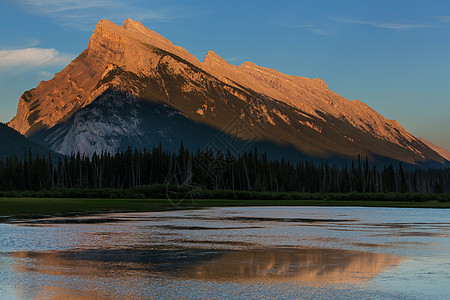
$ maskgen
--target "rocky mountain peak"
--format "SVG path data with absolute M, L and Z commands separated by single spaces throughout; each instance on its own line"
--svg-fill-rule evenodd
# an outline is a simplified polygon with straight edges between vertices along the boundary
M 91 37 L 87 49 L 51 80 L 42 83 L 36 88 L 26 92 L 20 98 L 16 117 L 8 125 L 28 136 L 66 121 L 80 110 L 93 102 L 107 90 L 120 90 L 141 100 L 164 102 L 196 121 L 207 122 L 209 126 L 222 130 L 229 122 L 223 118 L 237 115 L 241 118 L 251 115 L 257 119 L 248 120 L 251 127 L 261 123 L 269 123 L 278 134 L 268 135 L 267 130 L 261 132 L 260 138 L 288 144 L 307 132 L 311 130 L 321 135 L 327 118 L 332 118 L 356 130 L 413 152 L 424 159 L 422 144 L 397 123 L 386 119 L 364 103 L 356 100 L 350 101 L 331 91 L 323 80 L 284 74 L 274 69 L 262 67 L 250 62 L 245 62 L 238 67 L 230 64 L 212 50 L 208 52 L 202 63 L 186 50 L 134 20 L 126 19 L 121 27 L 107 20 L 99 21 Z M 342 133 L 343 143 L 354 142 L 357 138 Z M 323 149 L 309 147 L 309 151 L 327 152 Z M 303 147 L 304 141 L 299 140 L 297 144 Z M 248 106 L 247 113 L 243 113 L 243 108 Z M 335 146 L 344 149 L 350 146 Z
M 123 22 L 122 27 L 125 31 L 124 34 L 132 38 L 144 43 L 149 44 L 156 47 L 168 49 L 174 47 L 173 43 L 161 35 L 156 32 L 149 29 L 142 25 L 142 23 L 128 18 Z
M 203 64 L 207 66 L 213 67 L 218 66 L 231 66 L 228 62 L 213 51 L 208 51 L 204 59 Z
M 127 18 L 122 24 L 122 28 L 126 29 L 130 29 L 145 30 L 143 31 L 148 30 L 145 26 L 143 26 L 141 22 L 133 20 L 129 18 Z

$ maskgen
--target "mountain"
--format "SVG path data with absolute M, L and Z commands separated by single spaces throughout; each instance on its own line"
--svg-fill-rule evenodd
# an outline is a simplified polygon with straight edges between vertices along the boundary
M 19 158 L 23 158 L 31 150 L 33 154 L 38 154 L 41 156 L 47 156 L 51 151 L 31 141 L 16 131 L 8 127 L 6 124 L 0 123 L 0 160 L 9 157 L 15 156 Z M 56 157 L 57 156 L 55 153 L 51 153 Z
M 281 147 L 275 144 L 267 142 L 241 139 L 223 132 L 213 127 L 193 121 L 169 105 L 147 101 L 139 101 L 127 94 L 116 90 L 107 90 L 98 97 L 95 101 L 78 111 L 66 121 L 58 124 L 49 129 L 41 131 L 33 135 L 33 140 L 43 141 L 56 151 L 62 153 L 82 152 L 90 156 L 95 152 L 107 151 L 111 153 L 116 152 L 118 148 L 124 150 L 130 145 L 140 149 L 157 145 L 161 143 L 164 149 L 175 151 L 179 149 L 181 141 L 191 150 L 201 149 L 206 147 L 224 151 L 229 149 L 236 154 L 256 148 L 265 150 L 271 158 L 278 159 L 284 158 L 295 159 L 306 158 L 293 147 Z
M 379 160 L 394 160 L 421 165 L 429 163 L 444 164 L 445 159 L 408 132 L 395 121 L 386 119 L 364 103 L 356 100 L 350 101 L 331 91 L 323 80 L 288 75 L 247 62 L 239 66 L 232 65 L 210 50 L 202 63 L 187 51 L 135 21 L 126 19 L 121 27 L 107 20 L 101 20 L 97 25 L 86 49 L 74 60 L 51 80 L 41 82 L 36 88 L 26 92 L 20 97 L 17 114 L 9 126 L 56 151 L 66 154 L 80 151 L 88 154 L 100 150 L 113 150 L 127 146 L 150 147 L 158 142 L 177 144 L 181 140 L 202 147 L 218 139 L 241 154 L 241 147 L 235 147 L 234 143 L 247 145 L 253 143 L 265 145 L 276 153 L 294 150 L 296 156 L 326 159 L 335 158 L 354 159 L 358 154 Z M 193 126 L 181 126 L 167 115 L 177 116 Z M 156 111 L 168 113 L 164 117 Z
M 447 150 L 437 145 L 436 145 L 422 137 L 417 138 L 424 143 L 426 145 L 436 152 L 448 161 L 450 161 L 450 151 Z

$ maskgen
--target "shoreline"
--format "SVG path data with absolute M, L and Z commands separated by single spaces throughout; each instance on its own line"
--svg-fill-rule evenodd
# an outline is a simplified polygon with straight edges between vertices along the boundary
M 35 219 L 42 219 L 54 217 L 64 217 L 71 218 L 81 216 L 87 216 L 111 213 L 154 212 L 161 211 L 184 210 L 192 210 L 219 207 L 240 207 L 303 206 L 353 207 L 381 207 L 404 208 L 415 208 L 446 209 L 450 208 L 450 202 L 427 201 L 423 202 L 389 201 L 327 200 L 236 200 L 214 199 L 177 199 L 173 200 L 167 199 L 119 199 L 97 198 L 0 198 L 0 223 L 10 223 L 16 221 L 21 221 Z

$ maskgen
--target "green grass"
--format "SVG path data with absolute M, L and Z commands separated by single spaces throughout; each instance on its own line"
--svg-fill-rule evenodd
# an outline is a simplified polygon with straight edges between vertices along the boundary
M 158 211 L 181 209 L 196 209 L 208 207 L 227 207 L 250 206 L 355 206 L 378 207 L 401 207 L 424 208 L 450 208 L 450 202 L 429 201 L 425 202 L 385 201 L 332 200 L 238 200 L 216 199 L 183 200 L 155 199 L 123 199 L 73 198 L 0 198 L 0 219 L 6 220 L 13 219 L 39 218 L 49 216 L 67 216 L 113 212 L 135 212 Z

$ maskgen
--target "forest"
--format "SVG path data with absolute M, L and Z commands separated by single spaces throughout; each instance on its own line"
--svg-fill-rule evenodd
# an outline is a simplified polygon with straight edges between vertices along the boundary
M 119 151 L 115 154 L 107 153 L 94 154 L 91 158 L 79 154 L 53 160 L 50 154 L 46 156 L 34 155 L 29 151 L 22 159 L 11 157 L 0 161 L 0 191 L 32 191 L 81 188 L 88 189 L 129 189 L 147 185 L 163 184 L 172 185 L 195 185 L 211 190 L 220 190 L 266 192 L 338 193 L 408 193 L 450 193 L 450 169 L 404 169 L 402 164 L 379 167 L 370 163 L 367 157 L 363 158 L 359 157 L 347 165 L 341 166 L 330 165 L 325 162 L 319 164 L 308 161 L 293 163 L 284 160 L 278 161 L 269 160 L 265 153 L 259 154 L 257 149 L 236 157 L 230 154 L 208 149 L 191 152 L 181 144 L 178 152 L 165 151 L 160 145 L 151 149 Z

